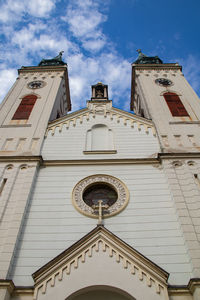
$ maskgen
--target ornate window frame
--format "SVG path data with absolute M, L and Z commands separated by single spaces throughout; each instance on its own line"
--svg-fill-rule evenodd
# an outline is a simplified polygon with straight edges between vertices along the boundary
M 85 190 L 90 186 L 95 184 L 96 183 L 104 183 L 111 186 L 111 187 L 117 191 L 118 197 L 117 201 L 111 206 L 107 209 L 108 213 L 109 214 L 105 214 L 104 218 L 107 218 L 115 215 L 122 211 L 127 205 L 129 200 L 129 192 L 126 186 L 122 181 L 117 178 L 113 176 L 102 174 L 95 174 L 97 175 L 92 175 L 84 178 L 77 183 L 73 189 L 72 194 L 72 202 L 75 208 L 82 214 L 89 217 L 94 218 L 98 218 L 98 215 L 95 214 L 94 210 L 83 201 L 83 197 L 82 197 Z

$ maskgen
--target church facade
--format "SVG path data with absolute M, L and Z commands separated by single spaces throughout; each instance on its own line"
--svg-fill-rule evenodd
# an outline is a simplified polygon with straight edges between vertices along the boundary
M 87 101 L 85 108 L 70 114 L 71 105 L 67 66 L 62 60 L 62 52 L 52 60 L 44 60 L 36 67 L 22 67 L 19 71 L 19 76 L 1 105 L 0 118 L 0 287 L 0 300 L 49 300 L 53 299 L 78 300 L 92 299 L 143 300 L 200 300 L 200 103 L 199 99 L 184 77 L 180 64 L 164 63 L 157 57 L 148 57 L 140 52 L 137 61 L 132 64 L 131 107 L 135 114 L 115 108 L 108 96 L 109 90 L 108 86 L 100 82 L 92 86 L 91 99 Z

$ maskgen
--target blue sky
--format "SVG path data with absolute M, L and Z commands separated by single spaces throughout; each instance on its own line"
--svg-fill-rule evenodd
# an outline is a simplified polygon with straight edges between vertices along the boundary
M 25 1 L 21 0 L 3 0 L 0 5 L 0 22 L 1 26 L 0 37 L 1 41 L 0 48 L 0 80 L 1 84 L 0 97 L 0 102 L 17 77 L 17 69 L 22 66 L 37 65 L 42 58 L 50 58 L 55 56 L 64 49 L 63 59 L 68 63 L 71 95 L 73 110 L 85 107 L 85 101 L 91 97 L 90 86 L 99 81 L 109 85 L 109 95 L 116 107 L 128 110 L 130 99 L 131 64 L 137 57 L 136 49 L 141 48 L 146 55 L 153 56 L 157 55 L 165 62 L 179 62 L 183 67 L 183 73 L 200 97 L 200 26 L 199 22 L 200 0 L 174 0 L 161 1 L 155 0 L 43 0 Z

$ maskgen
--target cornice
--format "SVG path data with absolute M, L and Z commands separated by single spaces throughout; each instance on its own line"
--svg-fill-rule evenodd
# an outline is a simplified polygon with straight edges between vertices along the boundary
M 117 152 L 117 150 L 96 150 L 92 151 L 83 151 L 83 154 L 89 155 L 92 154 L 92 155 L 99 154 L 116 154 Z
M 64 66 L 35 66 L 21 67 L 21 69 L 18 69 L 18 74 L 24 73 L 43 72 L 50 72 L 48 71 L 52 72 L 65 71 L 67 70 L 67 65 L 62 65 Z
M 192 295 L 194 292 L 196 288 L 200 288 L 200 278 L 191 278 L 188 284 L 189 285 L 168 285 L 168 291 L 169 295 L 188 295 L 186 294 Z
M 42 156 L 0 156 L 0 162 L 39 162 L 41 166 L 43 164 L 43 160 Z
M 200 152 L 195 152 L 197 153 L 158 153 L 158 157 L 140 158 L 126 158 L 122 159 L 118 158 L 112 159 L 114 158 L 106 159 L 86 159 L 64 160 L 60 159 L 50 160 L 44 160 L 42 156 L 0 156 L 0 162 L 38 162 L 42 166 L 50 166 L 73 165 L 114 165 L 129 164 L 127 165 L 134 164 L 149 164 L 151 165 L 156 164 L 156 165 L 160 164 L 163 159 L 183 159 L 200 158 Z M 103 153 L 101 152 L 95 151 L 94 150 L 95 154 L 101 154 Z M 102 154 L 110 154 L 110 150 L 109 152 L 106 151 Z M 88 154 L 87 155 L 91 154 L 89 150 L 89 152 L 84 154 Z M 112 153 L 111 154 L 116 153 L 115 151 L 111 151 Z
M 174 63 L 158 64 L 134 64 L 133 62 L 132 67 L 133 69 L 138 70 L 150 69 L 153 70 L 170 69 L 174 69 L 183 71 L 182 70 L 182 65 L 181 67 L 178 63 Z
M 10 294 L 12 293 L 15 288 L 15 286 L 12 280 L 0 279 L 0 289 L 4 289 L 8 290 Z
M 44 160 L 43 163 L 44 166 L 50 166 L 69 165 L 110 165 L 129 164 L 158 164 L 161 162 L 156 158 L 142 158 L 136 159 L 138 158 L 134 159 L 92 159 L 72 160 Z
M 187 159 L 196 158 L 200 158 L 200 152 L 188 152 L 176 153 L 172 152 L 174 153 L 158 153 L 158 158 L 159 160 L 166 159 Z

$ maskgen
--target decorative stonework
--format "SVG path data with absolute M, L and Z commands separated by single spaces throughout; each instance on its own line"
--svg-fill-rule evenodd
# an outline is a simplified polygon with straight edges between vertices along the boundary
M 167 295 L 167 283 L 168 273 L 161 269 L 132 248 L 124 243 L 111 233 L 102 227 L 97 227 L 87 236 L 80 240 L 78 245 L 72 250 L 73 254 L 66 250 L 66 255 L 64 252 L 45 266 L 33 274 L 35 284 L 33 300 L 40 299 L 41 295 L 44 296 L 47 292 L 49 290 L 57 286 L 59 282 L 64 281 L 66 277 L 71 275 L 71 271 L 78 270 L 81 264 L 86 263 L 89 259 L 95 255 L 95 252 L 104 252 L 122 268 L 127 269 L 130 275 L 139 282 L 143 282 L 143 284 L 153 290 L 155 294 L 159 294 L 163 300 L 163 295 Z M 168 300 L 168 297 L 164 298 Z
M 92 207 L 88 206 L 83 200 L 83 194 L 86 189 L 90 186 L 95 184 L 96 183 L 101 183 L 109 185 L 116 190 L 116 191 L 118 195 L 118 199 L 117 200 L 112 206 L 108 207 L 107 212 L 104 217 L 109 217 L 114 215 L 118 213 L 124 209 L 128 203 L 129 197 L 129 193 L 127 188 L 123 182 L 122 182 L 118 179 L 112 176 L 100 174 L 96 175 L 93 175 L 85 178 L 78 182 L 74 188 L 72 192 L 72 201 L 76 209 L 83 214 L 90 217 L 96 218 L 98 217 L 95 213 Z

